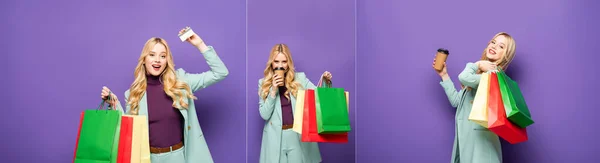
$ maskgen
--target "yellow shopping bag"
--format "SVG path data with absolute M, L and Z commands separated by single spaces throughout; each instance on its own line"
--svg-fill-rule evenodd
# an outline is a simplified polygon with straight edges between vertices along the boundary
M 140 146 L 140 162 L 143 163 L 149 163 L 151 162 L 150 158 L 150 154 L 149 135 L 149 131 L 148 120 L 146 116 L 142 116 L 138 119 L 142 119 L 139 121 L 143 121 L 142 125 L 141 123 L 142 128 L 141 133 L 142 136 L 141 137 L 142 140 Z
M 350 108 L 349 103 L 349 92 L 347 91 L 345 91 L 345 93 L 347 104 L 348 107 L 347 108 L 349 113 L 349 106 Z
M 149 137 L 148 125 L 148 121 L 146 116 L 134 115 L 122 115 L 134 118 L 133 119 L 133 126 L 131 144 L 132 142 L 131 151 L 131 163 L 150 163 Z
M 488 118 L 487 114 L 488 106 L 487 102 L 488 102 L 489 89 L 490 79 L 490 73 L 482 73 L 481 75 L 480 82 L 478 86 L 469 117 L 468 119 L 471 121 L 476 123 L 486 128 L 488 128 Z
M 296 133 L 302 134 L 303 113 L 304 107 L 305 90 L 298 90 L 295 105 L 294 116 L 293 131 L 298 132 Z

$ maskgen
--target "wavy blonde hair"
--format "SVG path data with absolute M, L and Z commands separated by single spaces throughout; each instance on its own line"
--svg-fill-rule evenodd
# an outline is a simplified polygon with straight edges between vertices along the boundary
M 145 94 L 147 86 L 147 80 L 146 76 L 147 72 L 144 63 L 146 57 L 154 47 L 155 45 L 160 44 L 165 46 L 166 52 L 166 56 L 167 60 L 165 69 L 160 75 L 160 79 L 163 85 L 163 91 L 174 100 L 172 106 L 179 109 L 185 109 L 189 106 L 186 100 L 187 98 L 198 99 L 193 95 L 189 86 L 184 82 L 177 80 L 175 73 L 174 65 L 172 56 L 171 52 L 167 43 L 164 39 L 154 37 L 147 40 L 143 48 L 136 67 L 134 73 L 135 79 L 130 88 L 130 94 L 127 100 L 127 104 L 131 106 L 129 112 L 132 114 L 137 115 L 139 110 L 139 104 L 141 97 Z M 180 107 L 176 105 L 179 103 Z M 186 89 L 184 91 L 180 89 Z
M 264 75 L 263 82 L 260 89 L 259 94 L 263 100 L 267 98 L 269 91 L 272 86 L 274 73 L 273 63 L 277 55 L 281 53 L 286 57 L 287 61 L 288 68 L 286 69 L 285 76 L 285 86 L 287 89 L 284 96 L 290 100 L 289 93 L 290 93 L 295 97 L 297 94 L 298 89 L 302 87 L 299 83 L 295 81 L 295 70 L 294 63 L 292 59 L 290 50 L 286 44 L 277 44 L 271 49 L 270 54 L 268 61 L 264 70 Z M 276 89 L 278 88 L 273 88 Z

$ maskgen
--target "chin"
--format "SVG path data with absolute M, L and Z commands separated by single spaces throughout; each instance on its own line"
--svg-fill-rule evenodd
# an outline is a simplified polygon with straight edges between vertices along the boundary
M 152 71 L 154 72 L 149 73 L 154 76 L 158 76 L 161 74 L 158 72 Z
M 492 55 L 486 54 L 486 58 L 487 56 L 488 60 L 493 61 L 497 60 L 499 57 L 496 55 Z

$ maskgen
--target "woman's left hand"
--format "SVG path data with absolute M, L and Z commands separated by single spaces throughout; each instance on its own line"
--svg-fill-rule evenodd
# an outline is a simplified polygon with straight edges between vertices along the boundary
M 204 44 L 203 40 L 196 34 L 194 34 L 187 39 L 185 40 L 194 46 L 196 47 L 200 47 L 203 43 Z M 185 28 L 184 28 L 179 31 L 179 34 L 183 34 L 185 30 Z
M 326 71 L 323 73 L 323 77 L 327 80 L 331 80 L 332 78 L 332 74 L 330 72 Z

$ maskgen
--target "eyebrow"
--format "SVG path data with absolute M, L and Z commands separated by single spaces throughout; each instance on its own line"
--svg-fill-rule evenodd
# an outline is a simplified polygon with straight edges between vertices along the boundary
M 156 53 L 158 52 L 150 51 L 150 53 Z M 161 54 L 167 53 L 165 52 L 161 52 Z

